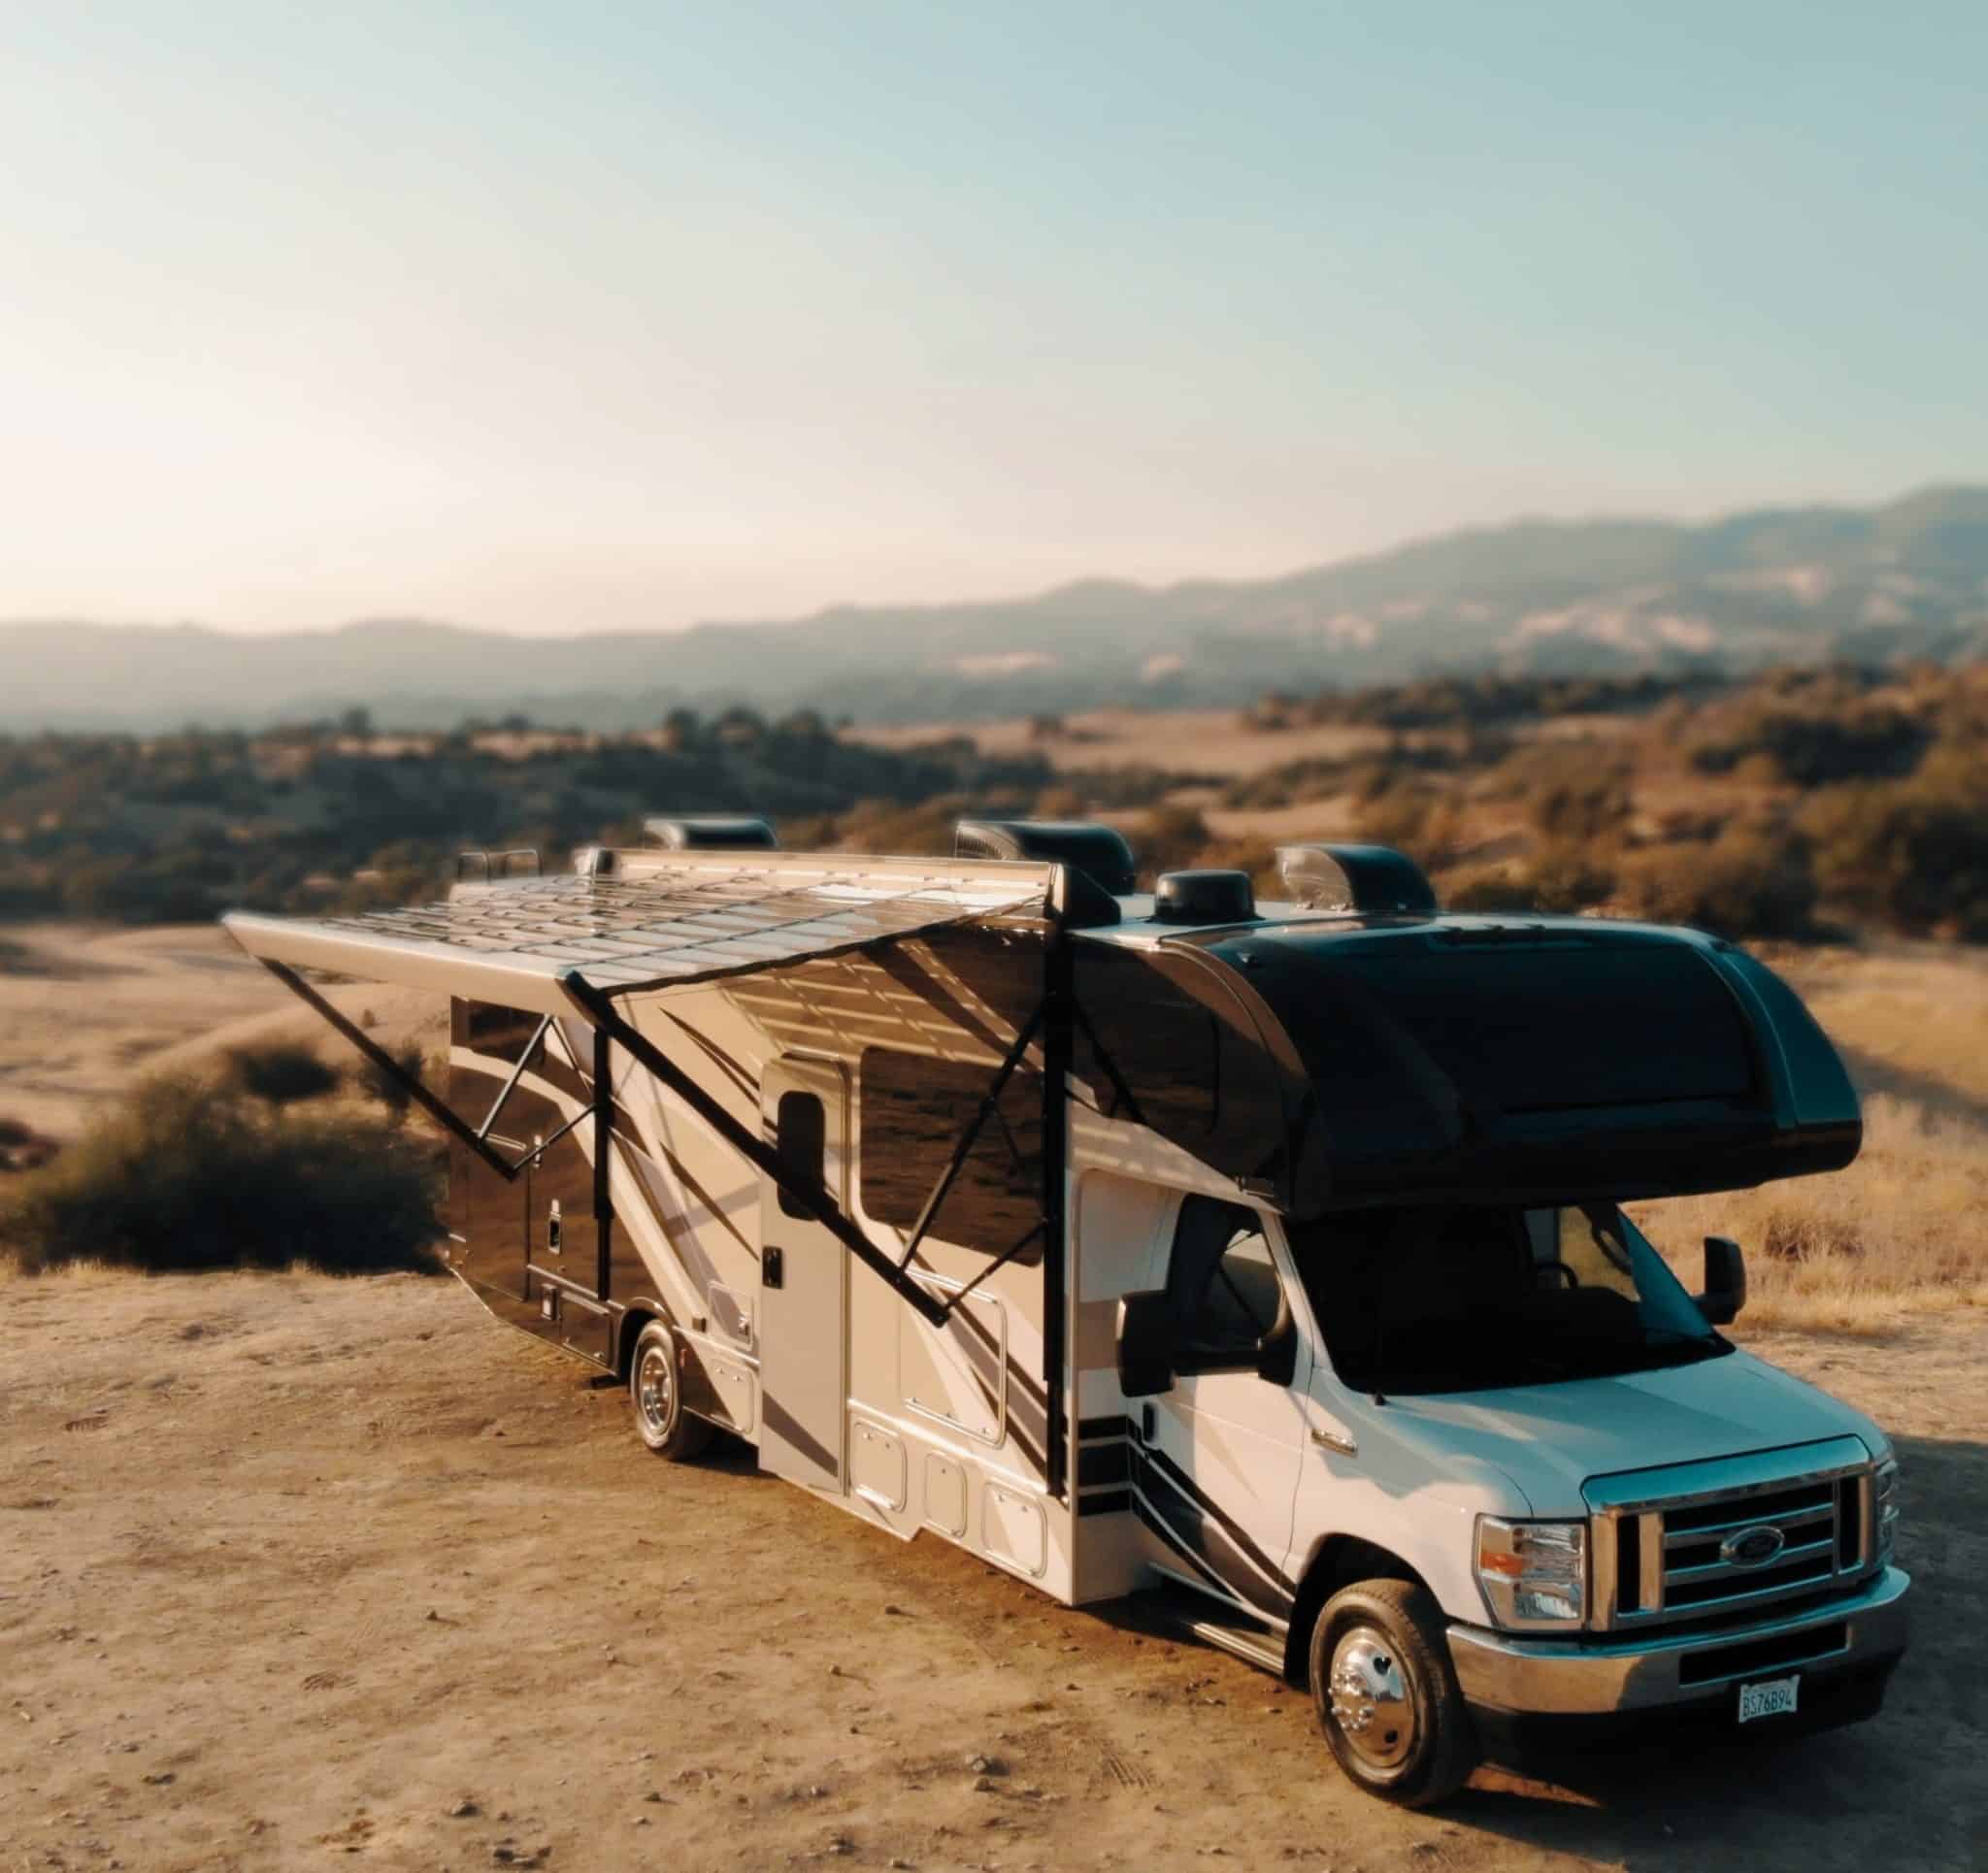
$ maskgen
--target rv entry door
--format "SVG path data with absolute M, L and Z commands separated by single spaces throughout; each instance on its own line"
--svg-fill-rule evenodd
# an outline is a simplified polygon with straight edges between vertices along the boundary
M 847 1250 L 769 1176 L 761 1177 L 761 1288 L 758 1324 L 761 1392 L 760 1467 L 785 1478 L 838 1494 L 845 1492 L 845 1433 L 847 1389 Z M 791 1054 L 769 1065 L 762 1077 L 762 1112 L 766 1137 L 791 1177 L 819 1191 L 847 1213 L 848 1082 L 845 1069 L 836 1062 Z

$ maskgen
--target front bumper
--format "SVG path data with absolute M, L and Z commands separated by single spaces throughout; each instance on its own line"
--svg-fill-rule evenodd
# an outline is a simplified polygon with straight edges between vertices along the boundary
M 1738 1681 L 1780 1676 L 1798 1670 L 1807 1679 L 1883 1676 L 1906 1646 L 1908 1574 L 1888 1566 L 1854 1593 L 1811 1605 L 1783 1618 L 1707 1632 L 1615 1639 L 1558 1639 L 1512 1635 L 1458 1625 L 1447 1634 L 1459 1685 L 1467 1703 L 1482 1711 L 1531 1715 L 1596 1715 L 1683 1707 L 1725 1700 Z

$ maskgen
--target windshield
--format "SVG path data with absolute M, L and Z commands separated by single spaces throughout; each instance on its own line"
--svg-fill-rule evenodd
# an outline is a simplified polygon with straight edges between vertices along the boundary
M 1652 1369 L 1730 1352 L 1646 1238 L 1611 1204 L 1549 1208 L 1417 1207 L 1344 1213 L 1290 1229 L 1293 1252 L 1341 1380 L 1357 1390 L 1408 1395 L 1528 1385 Z

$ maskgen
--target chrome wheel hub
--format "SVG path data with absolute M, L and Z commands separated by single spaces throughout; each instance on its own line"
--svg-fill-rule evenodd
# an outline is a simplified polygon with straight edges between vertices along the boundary
M 1414 1713 L 1399 1658 L 1385 1636 L 1371 1627 L 1357 1626 L 1341 1636 L 1334 1650 L 1329 1684 L 1332 1720 L 1353 1754 L 1375 1769 L 1394 1769 L 1409 1757 L 1416 1739 Z
M 674 1405 L 674 1374 L 671 1361 L 665 1349 L 650 1347 L 645 1351 L 638 1370 L 636 1393 L 639 1407 L 647 1428 L 656 1435 L 666 1434 L 671 1428 Z

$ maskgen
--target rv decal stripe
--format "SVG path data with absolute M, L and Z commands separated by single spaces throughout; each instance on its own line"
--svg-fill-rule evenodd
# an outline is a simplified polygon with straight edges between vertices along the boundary
M 1077 1513 L 1080 1518 L 1125 1511 L 1133 1507 L 1133 1498 L 1130 1490 L 1113 1491 L 1079 1496 Z
M 1288 1596 L 1293 1583 L 1260 1547 L 1213 1502 L 1209 1500 L 1180 1469 L 1162 1453 L 1146 1445 L 1140 1454 L 1141 1487 L 1145 1487 L 1146 1477 L 1157 1477 L 1205 1519 L 1218 1528 L 1227 1541 L 1276 1589 Z
M 1131 1419 L 1121 1414 L 1080 1419 L 1077 1429 L 1079 1441 L 1088 1441 L 1128 1436 L 1131 1429 Z
M 706 1035 L 670 1010 L 661 1008 L 661 1013 L 670 1020 L 730 1079 L 740 1092 L 756 1101 L 759 1095 L 759 1082 L 728 1053 Z
M 1221 1578 L 1196 1549 L 1187 1543 L 1180 1532 L 1156 1512 L 1142 1493 L 1134 1490 L 1132 1507 L 1135 1515 L 1176 1558 L 1186 1562 L 1190 1572 L 1198 1576 L 1222 1598 L 1233 1604 L 1242 1605 L 1230 1584 Z
M 1176 1549 L 1189 1555 L 1227 1597 L 1254 1611 L 1279 1619 L 1287 1618 L 1294 1602 L 1290 1594 L 1258 1579 L 1243 1553 L 1228 1540 L 1226 1530 L 1175 1497 L 1164 1502 L 1155 1500 L 1144 1488 L 1150 1472 L 1134 1487 L 1143 1520 Z
M 730 1216 L 709 1194 L 677 1155 L 664 1146 L 650 1146 L 638 1132 L 624 1128 L 620 1122 L 623 1110 L 617 1106 L 614 1134 L 623 1145 L 638 1155 L 638 1164 L 642 1157 L 660 1157 L 690 1198 L 726 1231 L 755 1263 L 759 1260 L 757 1252 Z M 656 1211 L 658 1221 L 668 1225 L 655 1193 L 651 1190 L 652 1206 Z M 648 1180 L 644 1178 L 645 1189 L 648 1187 Z
M 1126 1482 L 1131 1474 L 1131 1453 L 1128 1445 L 1123 1441 L 1079 1448 L 1077 1473 L 1079 1487 L 1098 1484 Z
M 587 1076 L 547 1049 L 542 1049 L 539 1059 L 528 1067 L 525 1076 L 539 1078 L 566 1097 L 583 1104 L 592 1104 L 593 1091 Z
M 1046 1421 L 1046 1393 L 1041 1382 L 1016 1360 L 1008 1362 L 1008 1379 L 1011 1391 L 1018 1391 L 1026 1404 L 1032 1408 L 1032 1417 L 1038 1426 Z M 990 1330 L 968 1309 L 957 1309 L 948 1316 L 948 1325 L 956 1325 L 992 1354 L 998 1354 L 998 1345 Z M 920 1255 L 913 1264 L 913 1271 L 921 1273 L 936 1273 Z

